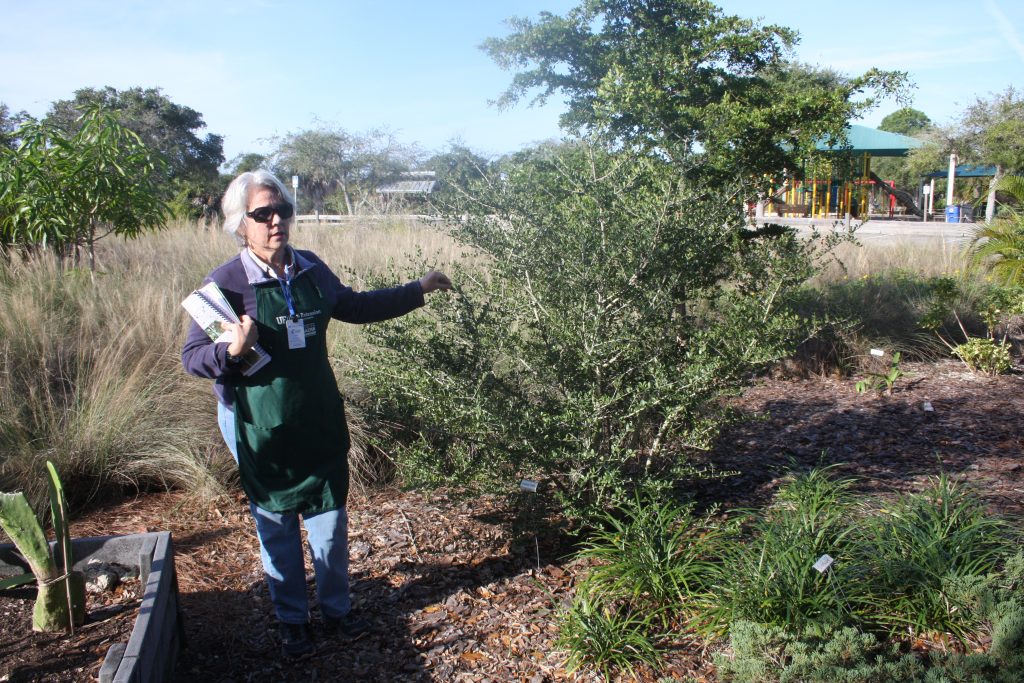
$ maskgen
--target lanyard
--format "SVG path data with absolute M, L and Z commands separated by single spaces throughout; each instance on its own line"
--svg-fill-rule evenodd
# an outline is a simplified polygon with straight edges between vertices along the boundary
M 283 293 L 288 307 L 290 317 L 293 321 L 297 321 L 297 315 L 291 291 L 291 283 L 292 266 L 286 265 L 284 269 L 285 277 L 283 278 L 278 277 L 277 279 L 280 284 Z

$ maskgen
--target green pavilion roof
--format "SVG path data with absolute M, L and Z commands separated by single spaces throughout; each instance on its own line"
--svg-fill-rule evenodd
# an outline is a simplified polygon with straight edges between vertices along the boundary
M 955 167 L 955 178 L 963 177 L 967 178 L 972 177 L 992 177 L 996 175 L 997 167 L 992 165 L 960 164 Z M 942 169 L 927 174 L 923 177 L 932 178 L 944 178 L 948 177 L 948 169 Z
M 910 149 L 921 147 L 924 143 L 911 137 L 858 125 L 850 125 L 848 129 L 848 140 L 846 145 L 839 146 L 836 142 L 823 140 L 817 143 L 816 148 L 820 151 L 841 151 L 885 157 L 905 156 Z

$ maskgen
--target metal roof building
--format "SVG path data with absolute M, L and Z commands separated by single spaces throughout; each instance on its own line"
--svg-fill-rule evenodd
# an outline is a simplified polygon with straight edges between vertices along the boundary
M 895 133 L 875 129 L 859 125 L 849 125 L 846 145 L 838 145 L 835 141 L 827 140 L 818 141 L 816 148 L 820 151 L 842 151 L 857 154 L 866 154 L 877 157 L 892 157 L 905 156 L 909 150 L 920 147 L 924 144 L 915 138 Z
M 381 185 L 376 188 L 376 192 L 380 194 L 391 195 L 430 194 L 437 190 L 438 184 L 435 172 L 430 171 L 403 172 L 397 179 Z

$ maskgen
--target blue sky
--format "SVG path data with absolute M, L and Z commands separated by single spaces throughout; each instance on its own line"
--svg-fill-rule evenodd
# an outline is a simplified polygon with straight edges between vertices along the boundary
M 269 150 L 272 137 L 324 124 L 356 131 L 387 127 L 400 140 L 434 151 L 456 138 L 483 152 L 498 154 L 558 135 L 559 103 L 501 111 L 488 104 L 508 85 L 511 75 L 498 69 L 478 47 L 486 37 L 506 35 L 505 18 L 550 11 L 560 15 L 577 3 L 564 0 L 482 0 L 388 1 L 179 0 L 161 3 L 121 0 L 51 0 L 47 2 L 6 2 L 0 37 L 0 103 L 41 116 L 54 100 L 68 98 L 80 87 L 160 87 L 172 100 L 202 112 L 210 132 L 224 135 L 227 158 L 243 152 Z M 941 124 L 953 121 L 973 99 L 1024 84 L 1024 4 L 1018 0 L 936 0 L 928 2 L 841 3 L 824 0 L 720 0 L 725 12 L 794 28 L 802 34 L 796 57 L 852 75 L 873 67 L 906 70 L 917 85 L 913 105 Z M 860 123 L 875 125 L 898 105 L 888 101 Z

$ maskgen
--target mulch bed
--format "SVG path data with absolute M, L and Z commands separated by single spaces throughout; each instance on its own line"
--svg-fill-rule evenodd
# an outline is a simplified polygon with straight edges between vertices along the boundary
M 29 588 L 10 591 L 8 596 L 0 596 L 0 681 L 15 683 L 95 681 L 100 667 L 108 649 L 114 643 L 127 642 L 137 615 L 142 591 L 139 578 L 124 580 L 110 592 L 88 593 L 86 602 L 87 616 L 86 623 L 70 635 L 63 633 L 36 633 L 31 630 L 34 590 Z
M 356 607 L 374 625 L 371 633 L 354 642 L 320 637 L 316 656 L 296 663 L 282 661 L 258 556 L 258 545 L 242 496 L 200 506 L 181 493 L 152 494 L 80 517 L 71 530 L 77 536 L 172 530 L 188 643 L 178 662 L 177 681 L 254 681 L 597 681 L 595 674 L 565 672 L 564 655 L 555 650 L 557 609 L 568 601 L 582 568 L 565 560 L 571 549 L 555 528 L 529 516 L 525 496 L 460 498 L 448 492 L 413 493 L 388 490 L 350 499 L 352 586 Z M 971 375 L 954 361 L 933 364 L 905 364 L 908 373 L 891 396 L 855 393 L 852 380 L 821 378 L 802 380 L 766 379 L 733 402 L 738 411 L 754 418 L 726 430 L 715 449 L 698 457 L 696 463 L 723 476 L 692 483 L 695 498 L 706 505 L 718 501 L 728 508 L 764 504 L 791 471 L 837 463 L 841 472 L 862 477 L 861 492 L 878 496 L 917 488 L 941 471 L 974 482 L 996 512 L 1024 513 L 1024 465 L 1019 411 L 1024 397 L 1024 379 L 1019 375 L 990 378 Z M 709 656 L 698 644 L 683 644 L 669 656 L 666 669 L 642 679 L 715 680 Z M 0 680 L 25 680 L 16 659 L 25 646 L 7 646 L 12 634 L 0 629 Z M 76 675 L 31 680 L 92 681 L 99 667 L 82 662 Z M 84 648 L 95 657 L 99 643 Z

